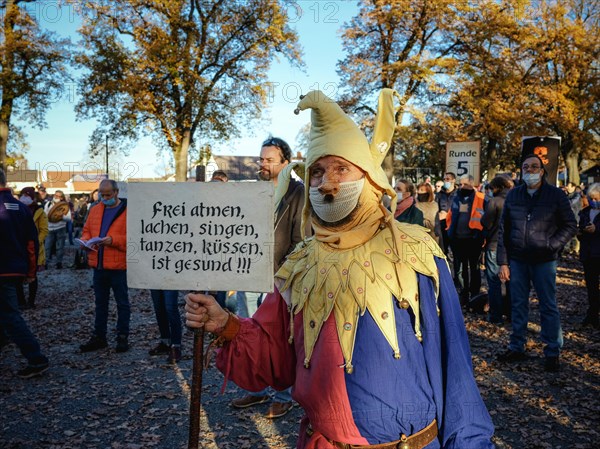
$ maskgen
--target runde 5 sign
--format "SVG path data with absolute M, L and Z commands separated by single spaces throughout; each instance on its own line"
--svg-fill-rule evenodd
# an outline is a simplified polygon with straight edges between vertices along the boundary
M 480 141 L 472 141 L 470 142 L 448 142 L 446 145 L 446 172 L 454 172 L 458 178 L 464 175 L 473 175 L 476 185 L 480 183 Z

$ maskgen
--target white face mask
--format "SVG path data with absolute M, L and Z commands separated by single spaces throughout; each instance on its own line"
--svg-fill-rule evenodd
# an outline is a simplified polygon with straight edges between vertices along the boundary
M 334 223 L 341 220 L 346 217 L 355 209 L 364 185 L 364 177 L 357 181 L 343 182 L 339 184 L 339 191 L 334 197 L 333 201 L 329 202 L 325 202 L 325 196 L 318 191 L 318 187 L 309 187 L 309 196 L 312 207 L 319 218 L 328 223 Z
M 20 201 L 24 204 L 28 206 L 32 204 L 33 203 L 33 199 L 30 197 L 26 195 L 24 195 L 20 197 Z
M 56 197 L 54 197 L 53 200 L 54 203 L 58 203 L 62 201 L 60 198 Z
M 522 176 L 522 180 L 526 183 L 528 187 L 531 187 L 538 184 L 540 182 L 541 178 L 541 173 L 524 173 Z

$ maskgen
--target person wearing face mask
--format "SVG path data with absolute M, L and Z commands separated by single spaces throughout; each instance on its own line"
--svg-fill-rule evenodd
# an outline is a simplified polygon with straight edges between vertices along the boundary
M 100 203 L 90 209 L 88 218 L 84 225 L 82 233 L 82 240 L 87 241 L 94 237 L 99 239 L 88 253 L 88 265 L 93 268 L 93 283 L 95 298 L 95 314 L 94 331 L 88 342 L 80 346 L 80 352 L 88 352 L 106 348 L 108 344 L 106 339 L 110 291 L 112 289 L 117 306 L 117 325 L 116 352 L 126 352 L 129 348 L 128 338 L 130 323 L 130 307 L 126 274 L 126 250 L 127 246 L 126 225 L 127 200 L 118 197 L 119 189 L 115 180 L 106 179 L 101 182 L 99 188 Z
M 439 219 L 438 217 L 439 207 L 434 197 L 434 193 L 431 184 L 424 182 L 417 186 L 417 201 L 416 206 L 423 214 L 423 225 L 430 230 L 429 231 L 430 236 L 439 244 L 440 227 Z
M 544 369 L 549 372 L 556 372 L 560 369 L 559 356 L 563 342 L 559 311 L 556 300 L 556 278 L 557 260 L 563 248 L 577 231 L 577 224 L 566 195 L 559 189 L 546 181 L 544 165 L 538 156 L 533 154 L 523 158 L 522 169 L 523 184 L 511 190 L 506 197 L 498 234 L 497 260 L 500 267 L 499 277 L 502 282 L 510 281 L 512 309 L 512 330 L 508 349 L 497 357 L 500 362 L 519 362 L 528 358 L 525 352 L 528 318 L 530 285 L 532 282 L 540 302 L 541 338 L 545 345 L 543 350 L 545 358 Z
M 488 321 L 494 324 L 503 324 L 505 315 L 509 320 L 511 315 L 510 308 L 510 283 L 505 281 L 506 294 L 503 298 L 500 279 L 498 277 L 499 268 L 497 262 L 498 229 L 506 196 L 513 186 L 512 180 L 506 176 L 500 175 L 492 179 L 488 186 L 493 196 L 485 203 L 485 211 L 481 221 L 483 227 L 485 238 L 485 271 L 488 289 L 489 308 Z
M 447 234 L 447 215 L 458 190 L 455 188 L 456 176 L 453 172 L 448 172 L 444 174 L 443 182 L 443 186 L 440 192 L 439 191 L 436 198 L 439 208 L 439 215 L 438 215 L 440 224 L 442 248 L 444 249 L 444 253 L 448 256 L 450 247 L 450 240 Z
M 44 242 L 48 234 L 48 219 L 43 209 L 37 200 L 35 189 L 32 187 L 27 187 L 21 190 L 20 197 L 20 201 L 27 206 L 32 213 L 34 222 L 38 233 L 38 238 L 39 246 L 37 258 L 37 272 L 43 271 L 45 264 L 45 251 Z M 34 280 L 28 284 L 28 296 L 27 300 L 25 299 L 24 288 L 24 284 L 18 284 L 17 293 L 19 299 L 19 303 L 22 308 L 35 308 L 35 303 L 38 287 L 38 275 Z
M 269 385 L 281 390 L 293 386 L 292 395 L 307 413 L 301 421 L 297 449 L 391 448 L 492 449 L 493 425 L 473 379 L 470 350 L 459 303 L 443 252 L 422 227 L 395 221 L 396 194 L 381 167 L 394 132 L 394 91 L 386 89 L 381 93 L 372 143 L 338 105 L 319 91 L 313 91 L 302 97 L 297 110 L 312 109 L 310 140 L 306 156 L 306 188 L 303 221 L 312 223 L 314 236 L 300 242 L 275 275 L 275 287 L 252 318 L 240 318 L 221 309 L 212 296 L 192 293 L 186 296 L 186 324 L 216 333 L 219 350 L 216 357 L 216 366 L 237 384 L 254 391 Z M 384 193 L 392 197 L 391 212 L 381 203 Z M 462 413 L 466 403 L 474 413 Z
M 47 202 L 44 211 L 48 217 L 49 224 L 48 225 L 49 232 L 45 242 L 45 252 L 47 260 L 49 261 L 53 246 L 56 245 L 56 268 L 60 270 L 63 266 L 64 248 L 67 235 L 67 222 L 71 222 L 72 218 L 71 212 L 64 193 L 60 190 L 56 190 L 54 194 L 51 202 Z
M 580 241 L 580 260 L 583 265 L 584 271 L 584 276 L 588 298 L 588 309 L 585 317 L 582 323 L 583 326 L 591 326 L 597 329 L 600 328 L 600 228 L 600 183 L 594 183 L 587 189 L 587 196 L 589 205 L 579 212 L 579 228 L 578 237 Z
M 395 190 L 398 196 L 397 197 L 396 210 L 394 215 L 395 219 L 401 222 L 412 224 L 417 224 L 424 227 L 423 213 L 417 206 L 415 198 L 415 188 L 413 183 L 406 179 L 402 179 L 396 183 Z
M 446 218 L 447 232 L 454 257 L 453 261 L 456 273 L 462 273 L 462 289 L 460 295 L 462 304 L 466 305 L 472 298 L 479 294 L 481 286 L 481 273 L 479 267 L 479 260 L 482 252 L 483 238 L 481 221 L 484 211 L 484 194 L 474 189 L 474 178 L 470 175 L 462 175 L 459 181 L 459 189 Z

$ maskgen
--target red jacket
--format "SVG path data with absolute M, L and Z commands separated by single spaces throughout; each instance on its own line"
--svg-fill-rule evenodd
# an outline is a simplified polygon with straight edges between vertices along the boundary
M 126 270 L 126 253 L 127 245 L 126 222 L 126 212 L 127 204 L 125 199 L 119 200 L 124 203 L 121 209 L 113 221 L 110 225 L 106 236 L 112 237 L 112 243 L 103 247 L 102 269 L 115 270 Z M 81 239 L 85 240 L 99 236 L 105 207 L 101 202 L 90 209 L 88 218 L 84 226 Z M 98 268 L 98 257 L 100 251 L 90 251 L 88 254 L 88 262 L 91 267 Z

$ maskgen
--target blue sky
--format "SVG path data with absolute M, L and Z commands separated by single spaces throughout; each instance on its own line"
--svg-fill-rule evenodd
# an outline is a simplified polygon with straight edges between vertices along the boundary
M 336 73 L 336 64 L 343 56 L 339 31 L 342 25 L 350 20 L 357 12 L 356 0 L 331 1 L 321 0 L 303 0 L 287 3 L 288 13 L 293 27 L 297 30 L 304 53 L 305 71 L 293 68 L 285 61 L 275 62 L 269 74 L 273 94 L 268 110 L 263 113 L 265 119 L 244 131 L 242 138 L 213 145 L 213 152 L 218 155 L 258 156 L 261 142 L 271 134 L 285 139 L 293 148 L 299 131 L 310 119 L 310 111 L 305 111 L 296 116 L 293 112 L 300 93 L 305 93 L 312 89 L 320 89 L 335 99 L 340 94 L 339 79 Z M 77 101 L 76 84 L 69 84 L 64 95 L 56 101 L 45 117 L 49 127 L 39 130 L 20 123 L 27 134 L 30 149 L 26 155 L 31 169 L 72 170 L 99 168 L 106 166 L 103 158 L 92 161 L 87 154 L 88 139 L 94 127 L 94 121 L 76 121 L 73 107 Z M 136 177 L 150 177 L 162 175 L 171 162 L 168 148 L 161 152 L 148 138 L 138 142 L 127 157 L 119 156 L 108 161 L 112 171 L 116 170 L 119 178 Z M 43 6 L 36 2 L 33 12 L 43 26 L 64 35 L 70 35 L 76 40 L 77 19 L 68 7 L 60 9 L 56 7 L 57 2 L 46 2 Z M 202 145 L 201 136 L 196 137 Z

